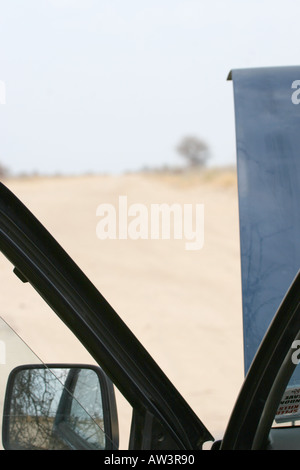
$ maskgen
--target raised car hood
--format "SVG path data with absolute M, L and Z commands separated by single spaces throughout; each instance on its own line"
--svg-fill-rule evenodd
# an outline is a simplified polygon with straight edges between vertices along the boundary
M 233 70 L 228 78 L 233 80 L 235 109 L 240 226 L 244 343 L 245 372 L 247 372 L 260 343 L 272 319 L 284 296 L 300 267 L 300 103 L 300 67 L 283 67 Z

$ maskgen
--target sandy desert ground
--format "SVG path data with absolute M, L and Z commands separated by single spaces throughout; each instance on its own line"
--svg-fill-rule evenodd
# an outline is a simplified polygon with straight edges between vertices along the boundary
M 219 439 L 223 433 L 243 380 L 242 316 L 237 189 L 235 170 L 207 171 L 203 175 L 177 174 L 130 174 L 117 176 L 93 175 L 66 177 L 32 177 L 7 179 L 3 182 L 29 207 L 80 266 L 148 350 L 214 436 Z M 186 250 L 185 240 L 100 240 L 96 235 L 97 218 L 96 209 L 101 203 L 109 203 L 117 207 L 119 195 L 127 196 L 128 204 L 139 203 L 148 207 L 154 203 L 204 204 L 204 247 L 197 251 Z M 8 261 L 0 259 L 1 315 L 44 362 L 93 362 L 85 350 L 28 285 L 21 283 L 13 274 Z M 122 448 L 126 448 L 131 411 L 129 405 L 117 394 Z

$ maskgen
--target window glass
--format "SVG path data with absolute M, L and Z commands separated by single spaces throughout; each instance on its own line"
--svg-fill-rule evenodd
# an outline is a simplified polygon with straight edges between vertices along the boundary
M 13 267 L 4 256 L 0 256 L 0 294 L 1 298 L 0 313 L 0 431 L 2 435 L 5 396 L 9 375 L 17 367 L 25 365 L 34 365 L 41 366 L 45 363 L 85 363 L 94 365 L 94 361 L 79 341 L 61 321 L 33 288 L 27 283 L 23 283 L 13 272 Z M 10 421 L 11 431 L 17 436 L 15 442 L 18 447 L 45 448 L 57 447 L 59 440 L 54 441 L 52 430 L 57 413 L 59 402 L 65 389 L 64 386 L 69 372 L 65 370 L 46 371 L 41 369 L 24 371 L 19 377 L 19 382 L 14 390 L 13 403 L 9 413 L 14 417 Z M 89 419 L 93 424 L 93 435 L 98 437 L 98 448 L 103 448 L 105 440 L 103 426 L 103 419 L 100 384 L 96 390 L 96 374 L 90 375 L 84 370 L 78 377 L 77 395 L 72 404 L 74 413 L 85 417 L 86 423 Z M 90 410 L 86 411 L 80 402 L 80 393 L 84 402 Z M 60 441 L 60 448 L 64 448 L 67 443 Z M 3 442 L 0 438 L 0 449 L 3 449 Z M 86 396 L 91 385 L 90 397 Z M 92 436 L 86 436 L 90 441 Z
M 0 414 L 1 412 L 0 426 L 2 426 L 2 419 L 7 380 L 10 373 L 14 368 L 23 364 L 28 364 L 32 363 L 37 364 L 42 364 L 39 359 L 33 352 L 10 327 L 1 317 L 0 319 Z M 0 440 L 0 446 L 3 450 L 2 440 Z
M 292 361 L 297 361 L 295 369 L 292 375 L 288 385 L 285 390 L 281 398 L 281 400 L 276 412 L 273 427 L 282 426 L 300 426 L 300 382 L 298 377 L 300 370 L 300 366 L 295 354 L 291 358 Z
M 101 393 L 98 376 L 93 370 L 85 369 L 80 369 L 76 375 L 76 383 L 72 390 L 72 402 L 69 416 L 68 417 L 68 423 L 71 429 L 86 442 L 96 449 L 105 449 L 105 441 L 103 411 Z
M 99 449 L 105 449 L 105 434 L 101 393 L 101 386 L 97 373 L 92 369 L 54 367 L 50 369 L 43 365 L 35 355 L 5 322 L 0 317 L 0 338 L 1 410 L 3 410 L 5 437 L 4 447 L 13 450 L 47 450 L 80 449 L 84 448 Z M 8 397 L 4 403 L 4 396 Z
M 76 400 L 72 400 L 71 415 L 75 418 L 80 416 L 82 412 L 82 407 L 93 417 L 97 417 L 103 421 L 103 412 L 102 401 L 99 384 L 99 380 L 96 374 L 93 370 L 87 369 L 81 369 L 78 373 L 75 387 L 73 391 L 73 395 Z M 80 397 L 80 407 L 77 401 Z

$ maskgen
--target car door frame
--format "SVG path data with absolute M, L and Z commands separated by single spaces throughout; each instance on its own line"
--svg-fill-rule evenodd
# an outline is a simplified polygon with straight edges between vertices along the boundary
M 60 245 L 30 211 L 5 185 L 0 183 L 0 249 L 14 267 L 14 272 L 22 282 L 29 282 L 58 316 L 69 328 L 81 342 L 131 405 L 133 409 L 133 416 L 129 448 L 137 449 L 169 449 L 194 450 L 201 449 L 205 442 L 215 440 L 171 382 L 107 301 Z
M 292 345 L 299 335 L 300 329 L 300 271 L 299 271 L 287 293 L 267 331 L 248 372 L 234 408 L 219 449 L 226 450 L 255 450 L 266 449 L 268 445 L 268 436 L 281 398 L 296 365 L 292 361 L 293 350 Z

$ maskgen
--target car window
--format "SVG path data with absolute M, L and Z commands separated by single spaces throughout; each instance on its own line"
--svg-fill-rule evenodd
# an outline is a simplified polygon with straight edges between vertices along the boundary
M 262 443 L 264 448 L 275 449 L 295 449 L 300 450 L 300 331 L 292 342 L 284 361 L 279 369 L 266 402 L 258 428 L 254 446 L 256 448 L 257 443 Z
M 300 426 L 300 382 L 299 378 L 300 368 L 300 362 L 299 353 L 300 351 L 298 341 L 294 341 L 292 346 L 293 352 L 290 359 L 295 366 L 294 372 L 293 372 L 288 384 L 283 393 L 274 418 L 273 427 L 284 426 Z
M 41 364 L 40 360 L 33 352 L 20 338 L 6 322 L 0 317 L 0 426 L 2 427 L 3 416 L 4 400 L 6 389 L 7 380 L 9 375 L 14 368 L 22 364 L 31 363 Z M 3 449 L 2 440 L 0 440 L 0 448 Z
M 50 369 L 43 364 L 32 351 L 10 327 L 4 320 L 0 318 L 0 394 L 1 398 L 0 407 L 2 415 L 1 423 L 4 427 L 4 420 L 9 420 L 6 426 L 6 432 L 9 436 L 9 441 L 1 442 L 1 448 L 32 450 L 60 450 L 87 447 L 100 450 L 105 449 L 105 434 L 100 383 L 94 370 L 77 367 L 71 368 L 56 368 Z M 13 388 L 10 392 L 10 400 L 8 406 L 4 399 L 8 389 L 6 385 L 10 374 L 17 369 Z
M 76 420 L 82 416 L 83 408 L 91 415 L 95 414 L 100 417 L 98 418 L 103 420 L 103 413 L 102 400 L 100 390 L 97 385 L 97 376 L 91 371 L 87 369 L 83 369 L 78 372 L 76 379 L 76 384 L 72 393 L 76 400 L 73 400 L 70 415 L 73 420 Z M 80 406 L 78 400 L 80 396 Z
M 3 403 L 7 379 L 12 369 L 23 364 L 61 363 L 98 365 L 86 349 L 65 324 L 61 320 L 35 289 L 27 282 L 22 282 L 22 277 L 14 269 L 12 264 L 1 254 L 0 259 L 0 318 L 2 318 L 2 333 L 5 329 L 6 335 L 0 333 L 0 432 L 1 430 Z M 128 448 L 132 410 L 131 406 L 123 395 L 115 388 L 118 411 L 120 437 L 119 448 L 124 449 Z M 6 338 L 11 338 L 12 346 Z M 18 348 L 14 345 L 19 342 Z
M 78 372 L 74 378 L 75 383 L 72 389 L 72 397 L 70 411 L 67 422 L 70 428 L 74 431 L 94 448 L 97 449 L 104 449 L 105 445 L 104 422 L 102 400 L 97 377 L 93 371 L 87 369 L 83 369 L 78 371 Z M 87 413 L 90 418 L 87 420 Z
M 1 256 L 0 261 L 0 422 L 1 436 L 4 416 L 4 404 L 8 378 L 15 368 L 25 365 L 34 365 L 41 366 L 46 363 L 95 364 L 94 360 L 74 335 L 69 330 L 40 296 L 29 284 L 22 281 L 5 257 Z M 47 369 L 47 374 L 41 370 L 24 372 L 19 381 L 21 386 L 16 390 L 13 398 L 15 406 L 11 408 L 10 413 L 17 418 L 10 421 L 14 434 L 18 435 L 18 445 L 26 447 L 31 439 L 34 447 L 49 448 L 53 443 L 53 434 L 49 432 L 51 419 L 54 422 L 58 407 L 58 403 L 63 393 L 68 371 L 62 370 L 51 371 Z M 104 448 L 105 437 L 100 389 L 97 389 L 97 376 L 87 370 L 79 370 L 76 386 L 73 391 L 73 395 L 69 393 L 72 409 L 69 417 L 68 430 L 75 432 L 98 450 Z M 27 416 L 32 416 L 37 413 L 36 428 L 23 426 Z M 30 376 L 31 390 L 24 390 L 24 383 L 29 383 Z M 31 434 L 36 433 L 39 437 L 35 442 Z M 44 397 L 39 402 L 37 411 L 36 404 L 39 397 Z M 50 416 L 50 420 L 46 424 L 45 415 Z M 3 442 L 0 438 L 0 449 L 3 449 Z

